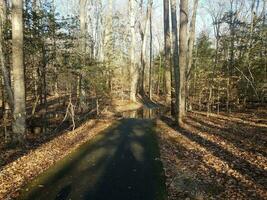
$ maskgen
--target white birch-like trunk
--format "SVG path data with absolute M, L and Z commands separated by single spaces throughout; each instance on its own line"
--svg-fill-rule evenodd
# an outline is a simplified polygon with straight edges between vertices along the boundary
M 15 136 L 14 140 L 17 140 L 20 144 L 24 144 L 25 139 L 26 123 L 26 118 L 25 85 L 24 65 L 23 58 L 23 0 L 12 0 L 12 58 L 13 68 L 14 90 L 14 99 L 13 120 L 12 129 Z
M 130 56 L 130 60 L 131 64 L 130 69 L 131 82 L 130 87 L 130 100 L 136 102 L 137 83 L 138 81 L 138 68 L 135 62 L 135 56 L 136 42 L 135 23 L 135 0 L 129 0 L 129 6 L 130 24 L 131 39 Z

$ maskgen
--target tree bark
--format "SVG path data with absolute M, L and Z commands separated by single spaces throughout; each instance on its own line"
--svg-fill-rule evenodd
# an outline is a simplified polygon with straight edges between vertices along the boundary
M 165 52 L 164 58 L 164 62 L 165 70 L 164 68 L 165 84 L 165 90 L 166 100 L 167 102 L 170 101 L 171 97 L 171 72 L 170 68 L 171 52 L 171 39 L 169 21 L 169 0 L 163 0 L 164 8 L 164 54 Z
M 190 86 L 189 80 L 190 82 L 190 78 L 193 62 L 193 51 L 195 40 L 195 27 L 197 11 L 198 4 L 198 0 L 194 0 L 193 12 L 192 17 L 190 24 L 189 36 L 188 43 L 188 60 L 186 72 L 186 109 L 190 109 L 189 102 L 188 102 Z
M 180 73 L 179 88 L 179 106 L 178 121 L 179 125 L 183 125 L 183 117 L 184 119 L 186 113 L 185 106 L 185 96 L 186 98 L 185 91 L 185 85 L 186 80 L 185 78 L 186 74 L 187 54 L 188 44 L 187 40 L 188 18 L 188 0 L 180 0 L 180 20 L 179 39 L 179 69 Z
M 81 55 L 82 67 L 84 67 L 86 62 L 86 38 L 87 20 L 87 0 L 80 0 L 80 47 Z M 77 93 L 78 107 L 80 108 L 83 103 L 83 86 L 82 88 L 83 82 L 83 74 L 81 70 L 79 73 L 78 71 L 77 82 Z
M 188 81 L 190 74 L 190 73 L 192 66 L 193 56 L 193 50 L 195 39 L 195 27 L 197 11 L 198 4 L 198 0 L 194 0 L 193 12 L 192 17 L 190 24 L 189 38 L 188 43 L 188 59 L 187 72 L 187 76 L 186 77 Z
M 130 24 L 131 40 L 130 57 L 131 55 L 130 62 L 131 63 L 130 70 L 131 81 L 130 88 L 130 100 L 136 102 L 137 83 L 138 81 L 138 68 L 135 62 L 135 56 L 136 42 L 135 23 L 135 0 L 129 0 L 129 6 Z
M 24 66 L 23 59 L 23 0 L 12 0 L 12 59 L 13 67 L 14 89 L 14 99 L 13 120 L 12 129 L 15 137 L 14 139 L 24 146 L 25 141 L 26 121 L 26 117 L 25 84 Z
M 150 52 L 149 69 L 149 99 L 152 100 L 152 89 L 153 91 L 152 86 L 152 67 L 153 51 L 152 49 L 153 39 L 152 22 L 152 12 L 153 0 L 149 0 L 149 13 L 150 29 Z
M 3 49 L 4 34 L 3 36 L 4 31 L 4 27 L 6 16 L 6 3 L 4 0 L 0 0 L 0 61 L 2 73 L 5 90 L 7 94 L 8 102 L 10 107 L 13 107 L 14 103 L 13 97 L 13 93 L 11 87 L 10 75 L 5 65 L 5 59 Z
M 179 114 L 179 97 L 180 89 L 179 91 L 180 80 L 179 61 L 178 42 L 178 38 L 177 19 L 177 11 L 176 0 L 171 0 L 171 15 L 172 33 L 172 61 L 175 83 L 175 102 L 174 107 L 176 115 L 175 115 L 177 123 L 179 118 L 178 112 Z
M 151 12 L 150 8 L 148 5 L 146 16 L 145 26 L 143 29 L 140 21 L 140 33 L 142 46 L 141 55 L 141 66 L 142 70 L 141 77 L 141 89 L 140 91 L 143 96 L 145 93 L 145 74 L 146 58 L 145 60 L 146 53 L 147 41 L 147 37 L 149 21 L 150 12 Z M 142 7 L 141 10 L 143 10 Z M 149 1 L 148 4 L 149 6 Z

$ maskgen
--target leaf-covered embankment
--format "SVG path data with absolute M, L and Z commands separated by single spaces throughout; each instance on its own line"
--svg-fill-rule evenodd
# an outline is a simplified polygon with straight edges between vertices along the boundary
M 6 199 L 6 200 L 15 198 L 17 196 L 20 189 L 31 180 L 53 165 L 58 161 L 73 151 L 81 145 L 86 142 L 99 133 L 111 125 L 114 122 L 111 120 L 92 120 L 85 123 L 77 129 L 57 137 L 49 142 L 42 145 L 36 149 L 31 151 L 27 154 L 13 162 L 10 163 L 0 170 L 0 199 Z

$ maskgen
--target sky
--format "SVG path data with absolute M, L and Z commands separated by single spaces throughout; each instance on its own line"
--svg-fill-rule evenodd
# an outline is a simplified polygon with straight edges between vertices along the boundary
M 196 31 L 197 35 L 201 32 L 203 31 L 208 32 L 211 37 L 213 37 L 213 33 L 211 16 L 209 14 L 207 10 L 207 8 L 212 8 L 209 2 L 220 2 L 226 5 L 229 0 L 199 0 L 199 4 L 198 8 L 196 24 Z M 58 12 L 62 15 L 66 15 L 70 13 L 74 10 L 76 9 L 77 13 L 76 14 L 78 15 L 79 4 L 79 0 L 54 0 L 56 1 L 56 5 Z M 163 28 L 163 0 L 153 0 L 154 4 L 154 14 L 153 21 L 157 26 L 158 24 L 158 28 Z M 114 8 L 115 10 L 119 10 L 122 12 L 127 12 L 127 8 L 128 0 L 113 0 Z M 248 9 L 250 4 L 251 4 L 251 0 L 240 0 L 240 2 L 245 2 L 246 7 L 248 7 Z M 189 0 L 189 11 L 193 4 L 193 0 Z M 105 5 L 106 5 L 109 0 L 102 0 L 104 6 Z M 179 14 L 177 13 L 178 18 L 179 18 Z M 145 3 L 148 0 L 144 0 Z M 90 1 L 94 1 L 96 0 L 92 0 Z
M 211 28 L 212 23 L 211 18 L 208 14 L 205 8 L 207 5 L 207 0 L 199 0 L 199 4 L 198 9 L 196 24 L 196 29 L 197 35 L 202 31 L 204 30 L 208 32 L 212 35 L 212 26 Z M 163 0 L 153 0 L 154 8 L 154 20 L 160 20 L 162 24 L 163 22 Z M 115 9 L 120 9 L 124 8 L 127 3 L 128 0 L 114 0 L 115 3 L 114 4 Z M 189 0 L 189 7 L 192 7 L 193 3 L 193 1 L 191 0 Z
M 199 0 L 199 4 L 197 13 L 196 26 L 196 37 L 198 37 L 200 33 L 204 31 L 204 32 L 208 33 L 210 37 L 213 43 L 215 39 L 213 32 L 212 18 L 207 10 L 214 10 L 215 11 L 219 9 L 222 3 L 222 7 L 229 7 L 230 0 Z M 155 52 L 158 52 L 163 49 L 163 0 L 153 0 L 153 39 L 153 44 L 155 48 Z M 74 13 L 77 17 L 79 14 L 79 0 L 55 0 L 58 13 L 62 16 L 65 16 L 69 14 L 73 14 Z M 128 0 L 113 0 L 113 7 L 114 11 L 118 11 L 126 18 L 123 20 L 128 20 L 127 14 L 128 10 Z M 245 17 L 249 19 L 247 13 L 251 13 L 249 11 L 251 3 L 251 0 L 237 0 L 239 7 L 242 3 L 242 14 L 241 18 L 245 19 Z M 189 0 L 189 14 L 190 18 L 192 14 L 193 0 Z M 103 9 L 107 8 L 107 3 L 111 0 L 102 0 Z M 177 5 L 177 18 L 179 24 L 179 5 Z M 108 13 L 104 9 L 104 15 Z M 259 7 L 259 11 L 262 6 L 261 4 Z M 87 0 L 90 1 L 96 1 L 94 0 Z M 148 0 L 144 0 L 144 4 L 145 2 Z M 89 32 L 92 31 L 88 29 Z
M 159 50 L 163 48 L 163 0 L 153 0 L 153 29 L 154 39 L 155 37 L 153 44 L 156 49 L 154 50 L 157 51 L 161 51 Z M 199 4 L 197 17 L 196 24 L 196 38 L 199 34 L 199 33 L 203 31 L 208 32 L 211 37 L 213 37 L 212 23 L 211 20 L 210 16 L 209 16 L 205 7 L 207 6 L 205 2 L 209 0 L 199 0 Z M 79 0 L 56 0 L 56 4 L 57 10 L 61 15 L 65 16 L 73 12 L 73 10 L 76 10 L 76 15 L 78 15 L 79 4 Z M 128 9 L 128 0 L 113 0 L 113 9 L 121 12 L 122 13 L 126 13 Z M 189 11 L 193 4 L 193 0 L 189 0 Z M 103 6 L 107 5 L 108 0 L 103 0 Z M 179 13 L 177 13 L 177 17 L 179 21 Z M 145 3 L 146 0 L 144 0 Z
M 208 0 L 199 0 L 199 4 L 197 17 L 196 28 L 197 33 L 201 32 L 203 29 L 209 32 L 212 31 L 211 26 L 211 19 L 206 10 L 205 11 L 206 1 Z M 71 0 L 56 0 L 56 4 L 57 6 L 58 12 L 68 14 L 73 8 L 77 7 L 77 4 L 79 0 L 69 1 Z M 160 22 L 156 22 L 162 24 L 163 18 L 163 0 L 155 0 L 153 1 L 154 5 L 154 20 Z M 127 9 L 127 4 L 128 0 L 113 0 L 114 4 L 114 9 L 119 10 L 123 10 Z M 192 0 L 189 0 L 189 7 L 193 5 L 193 4 Z M 103 4 L 105 5 L 108 0 L 103 0 Z

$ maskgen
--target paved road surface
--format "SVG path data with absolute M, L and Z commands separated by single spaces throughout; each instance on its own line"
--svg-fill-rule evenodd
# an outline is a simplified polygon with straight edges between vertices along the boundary
M 154 131 L 155 126 L 153 120 L 137 119 L 124 119 L 114 124 L 113 127 L 106 130 L 104 134 L 99 134 L 96 138 L 84 145 L 75 152 L 39 177 L 26 188 L 28 188 L 19 199 L 36 200 L 81 200 L 85 199 L 92 200 L 161 200 L 166 199 L 166 193 L 162 167 L 161 163 L 158 159 L 159 153 L 157 142 L 155 138 Z

